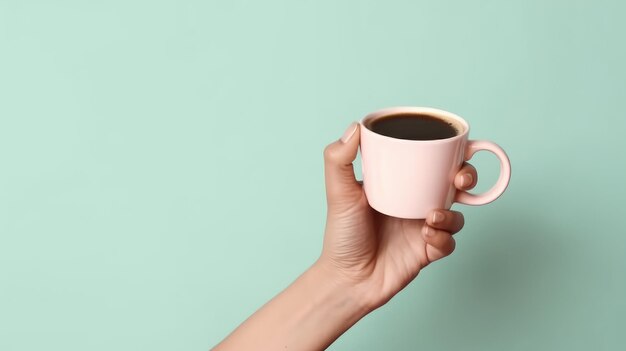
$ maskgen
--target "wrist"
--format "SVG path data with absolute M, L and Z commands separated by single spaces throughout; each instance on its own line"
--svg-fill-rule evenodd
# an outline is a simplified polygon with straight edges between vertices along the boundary
M 372 291 L 365 282 L 350 279 L 338 271 L 337 267 L 320 258 L 307 271 L 320 286 L 324 286 L 328 296 L 332 298 L 343 302 L 344 307 L 352 309 L 361 318 L 381 305 L 373 297 Z

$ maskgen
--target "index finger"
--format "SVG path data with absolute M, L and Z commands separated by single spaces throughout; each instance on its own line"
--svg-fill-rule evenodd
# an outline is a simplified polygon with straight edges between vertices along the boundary
M 464 191 L 469 190 L 475 187 L 477 183 L 478 179 L 477 171 L 472 165 L 468 163 L 464 163 L 462 167 L 456 175 L 454 180 L 454 184 L 457 189 Z

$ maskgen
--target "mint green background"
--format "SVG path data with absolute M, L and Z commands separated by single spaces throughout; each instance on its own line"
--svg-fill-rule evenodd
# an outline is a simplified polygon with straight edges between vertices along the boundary
M 625 148 L 626 50 L 624 42 L 626 5 L 617 1 L 51 1 L 0 0 L 0 350 L 206 350 L 292 281 L 315 260 L 320 251 L 325 218 L 322 148 L 340 136 L 346 126 L 374 109 L 397 105 L 435 106 L 459 113 L 472 124 L 471 137 L 494 140 L 508 151 L 514 168 L 509 190 L 497 202 L 483 207 L 456 206 L 468 219 L 453 256 L 433 265 L 391 302 L 364 319 L 332 346 L 331 350 L 617 350 L 626 346 L 626 236 L 623 228 L 626 168 Z M 497 162 L 490 154 L 478 154 L 473 162 L 481 173 L 480 191 L 496 180 Z

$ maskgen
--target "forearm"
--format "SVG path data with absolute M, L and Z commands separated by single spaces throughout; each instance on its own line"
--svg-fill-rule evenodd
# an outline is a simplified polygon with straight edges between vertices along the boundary
M 371 310 L 364 302 L 355 289 L 332 278 L 320 264 L 315 264 L 304 273 L 286 289 L 265 305 L 243 323 L 221 343 L 215 347 L 214 351 L 240 350 L 321 350 L 326 348 L 337 338 Z

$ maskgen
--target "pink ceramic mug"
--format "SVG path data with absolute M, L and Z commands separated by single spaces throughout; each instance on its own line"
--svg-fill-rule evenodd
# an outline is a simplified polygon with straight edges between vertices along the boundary
M 511 171 L 510 162 L 504 150 L 493 142 L 480 140 L 468 140 L 469 126 L 465 120 L 455 114 L 438 109 L 423 107 L 392 107 L 370 113 L 360 121 L 360 144 L 362 164 L 363 185 L 370 206 L 380 212 L 394 217 L 420 219 L 425 218 L 429 211 L 436 209 L 449 209 L 453 202 L 471 205 L 484 205 L 497 199 L 505 190 L 509 182 Z M 458 131 L 457 135 L 447 139 L 429 140 L 415 140 L 399 139 L 378 134 L 368 128 L 373 120 L 391 115 L 408 114 L 427 115 L 441 119 L 453 125 Z M 461 191 L 457 191 L 454 185 L 454 178 L 464 162 L 470 159 L 479 150 L 486 150 L 495 154 L 500 161 L 500 175 L 495 185 L 485 193 L 476 195 Z

